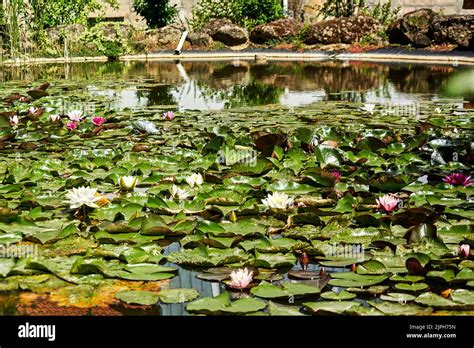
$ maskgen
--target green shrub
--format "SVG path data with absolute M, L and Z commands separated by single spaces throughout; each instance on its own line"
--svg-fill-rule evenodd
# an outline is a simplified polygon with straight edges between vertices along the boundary
M 212 18 L 226 18 L 237 24 L 245 26 L 250 30 L 257 25 L 273 21 L 283 17 L 283 9 L 279 0 L 230 0 L 226 1 L 216 0 L 201 0 L 197 6 L 193 10 L 193 18 L 190 23 L 194 30 L 201 30 Z
M 382 4 L 379 2 L 372 8 L 366 6 L 365 0 L 326 0 L 322 7 L 321 12 L 324 18 L 331 17 L 347 17 L 359 14 L 370 16 L 379 21 L 382 25 L 387 26 L 398 18 L 400 11 L 400 7 L 392 8 L 392 1 L 390 0 Z
M 400 6 L 396 7 L 397 8 L 392 8 L 392 1 L 390 0 L 383 4 L 379 3 L 371 9 L 365 7 L 362 13 L 369 16 L 370 16 L 378 20 L 382 25 L 387 26 L 396 20 L 397 20 L 400 14 Z
M 115 8 L 118 7 L 117 0 L 107 0 L 103 1 L 95 0 L 30 0 L 31 7 L 33 11 L 33 18 L 32 18 L 37 29 L 44 29 L 60 25 L 79 23 L 86 23 L 88 15 L 92 12 L 96 12 L 100 13 L 104 8 L 104 4 L 108 4 Z
M 89 29 L 82 35 L 81 40 L 84 44 L 93 47 L 103 55 L 113 59 L 118 57 L 121 55 L 131 53 L 131 49 L 129 45 L 129 39 L 120 28 L 121 24 L 116 22 L 102 22 Z M 114 33 L 117 35 L 106 35 L 104 30 L 106 26 L 114 26 Z
M 171 5 L 168 0 L 133 0 L 133 6 L 134 10 L 145 19 L 149 28 L 160 28 L 165 26 L 175 21 L 178 15 L 178 10 L 176 5 Z

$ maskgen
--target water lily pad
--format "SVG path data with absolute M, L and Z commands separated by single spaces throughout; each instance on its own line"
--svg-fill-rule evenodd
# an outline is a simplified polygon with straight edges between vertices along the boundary
M 415 315 L 430 315 L 432 311 L 431 307 L 425 308 L 417 305 L 411 304 L 403 304 L 391 302 L 383 302 L 379 303 L 370 301 L 368 303 L 372 306 L 386 315 L 406 315 L 410 316 Z
M 385 294 L 382 294 L 380 297 L 381 300 L 392 302 L 404 303 L 415 300 L 416 296 L 410 294 L 402 293 L 389 293 Z
M 345 291 L 342 291 L 338 293 L 332 291 L 329 291 L 321 293 L 321 298 L 325 299 L 326 300 L 334 300 L 338 301 L 349 300 L 356 298 L 356 294 Z
M 408 291 L 412 292 L 416 292 L 423 291 L 429 288 L 429 287 L 426 283 L 419 282 L 415 283 L 410 283 L 412 284 L 406 283 L 398 283 L 393 286 L 398 290 Z
M 449 282 L 455 278 L 455 274 L 453 270 L 451 269 L 445 269 L 447 270 L 437 271 L 431 271 L 427 273 L 426 277 L 434 279 L 439 280 L 446 282 Z
M 379 275 L 384 274 L 386 271 L 384 264 L 376 260 L 369 260 L 369 261 L 362 262 L 364 263 L 358 265 L 356 271 L 358 274 L 365 275 L 373 274 Z
M 452 301 L 434 293 L 428 292 L 422 294 L 415 299 L 415 302 L 422 305 L 436 308 L 445 309 L 451 309 L 456 308 L 457 304 Z
M 297 262 L 296 257 L 291 253 L 283 254 L 281 253 L 271 254 L 255 252 L 256 259 L 252 261 L 253 265 L 257 267 L 268 268 L 278 268 L 292 266 Z
M 309 311 L 314 314 L 342 314 L 347 311 L 353 309 L 353 308 L 362 305 L 358 302 L 348 301 L 321 301 L 319 302 L 309 302 L 303 303 L 303 307 Z
M 131 304 L 146 305 L 153 305 L 157 303 L 159 298 L 158 293 L 147 291 L 136 291 L 131 290 L 127 291 L 121 291 L 116 293 L 115 297 L 120 300 L 127 303 Z
M 195 289 L 188 289 L 183 288 L 179 289 L 162 289 L 159 293 L 159 300 L 164 303 L 182 303 L 186 302 L 191 301 L 199 297 L 199 292 Z
M 282 305 L 269 301 L 268 306 L 268 312 L 273 316 L 303 316 L 306 315 L 302 313 L 299 309 L 299 307 L 287 306 Z
M 329 282 L 329 284 L 334 286 L 349 287 L 360 287 L 369 286 L 381 283 L 391 276 L 390 274 L 378 275 L 360 275 L 355 273 L 349 272 L 340 272 L 336 273 L 331 273 L 332 278 Z
M 267 299 L 273 299 L 295 297 L 299 297 L 316 295 L 320 293 L 320 289 L 312 286 L 300 283 L 287 283 L 289 282 L 282 283 L 282 287 L 275 285 L 271 284 L 263 280 L 259 285 L 251 289 L 251 293 L 256 296 Z

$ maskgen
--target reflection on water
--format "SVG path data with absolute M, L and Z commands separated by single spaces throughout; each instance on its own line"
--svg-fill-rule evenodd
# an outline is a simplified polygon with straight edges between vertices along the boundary
M 266 64 L 260 64 L 244 61 L 212 62 L 185 62 L 179 63 L 150 61 L 148 62 L 99 62 L 34 66 L 22 68 L 11 68 L 0 70 L 0 79 L 5 82 L 10 81 L 14 86 L 27 85 L 39 80 L 53 81 L 58 85 L 74 82 L 74 87 L 83 87 L 92 94 L 110 98 L 114 108 L 133 108 L 158 105 L 173 105 L 181 109 L 191 109 L 214 110 L 274 104 L 280 104 L 291 107 L 329 100 L 382 103 L 404 103 L 418 101 L 440 101 L 461 103 L 465 100 L 474 100 L 473 96 L 461 95 L 453 99 L 447 99 L 442 95 L 449 81 L 460 74 L 473 69 L 469 67 L 455 67 L 447 65 L 405 64 L 379 64 L 367 62 L 337 62 L 333 61 L 311 62 L 277 62 Z M 73 89 L 66 93 L 75 93 Z

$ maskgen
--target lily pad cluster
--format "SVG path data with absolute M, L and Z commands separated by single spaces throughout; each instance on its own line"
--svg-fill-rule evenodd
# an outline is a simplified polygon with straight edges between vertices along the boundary
M 114 300 L 136 305 L 185 302 L 188 313 L 220 315 L 297 315 L 308 314 L 411 315 L 471 313 L 474 309 L 474 264 L 470 250 L 474 245 L 472 167 L 474 159 L 472 112 L 434 112 L 434 105 L 427 105 L 423 120 L 402 116 L 390 118 L 360 105 L 328 102 L 290 111 L 275 106 L 217 112 L 170 112 L 169 107 L 134 110 L 110 110 L 98 99 L 95 113 L 81 112 L 75 129 L 68 128 L 72 110 L 60 110 L 61 101 L 72 96 L 61 96 L 60 87 L 43 85 L 31 90 L 28 96 L 17 93 L 5 95 L 0 117 L 0 243 L 6 256 L 0 259 L 0 291 L 22 290 L 37 293 L 54 293 L 61 289 L 91 287 L 97 290 L 102 284 L 162 282 L 180 275 L 175 265 L 200 270 L 199 279 L 222 282 L 223 288 L 234 270 L 251 268 L 254 281 L 241 291 L 234 288 L 213 298 L 200 298 L 192 289 L 142 290 L 133 286 L 116 288 Z M 180 251 L 165 253 L 170 243 L 179 243 Z

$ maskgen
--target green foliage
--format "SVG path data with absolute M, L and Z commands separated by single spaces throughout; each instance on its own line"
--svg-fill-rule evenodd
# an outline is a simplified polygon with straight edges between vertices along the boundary
M 241 1 L 242 11 L 242 21 L 243 22 L 239 23 L 244 25 L 248 28 L 252 28 L 258 25 L 270 22 L 278 19 L 283 17 L 283 9 L 281 5 L 281 1 L 277 0 L 247 0 Z
M 347 17 L 359 14 L 369 16 L 379 21 L 382 25 L 386 26 L 388 25 L 397 19 L 400 13 L 400 7 L 392 8 L 392 1 L 390 0 L 384 3 L 378 3 L 372 8 L 366 6 L 365 0 L 326 0 L 321 11 L 324 17 Z
M 331 17 L 347 17 L 358 14 L 364 9 L 366 9 L 365 0 L 326 0 L 322 7 L 321 12 L 324 18 Z
M 273 21 L 283 17 L 283 9 L 279 0 L 231 0 L 227 1 L 213 0 L 201 0 L 199 4 L 193 10 L 193 18 L 190 25 L 197 31 L 206 25 L 212 18 L 226 18 L 237 24 L 239 24 L 251 29 L 257 25 Z
M 140 15 L 144 17 L 146 21 L 149 28 L 160 28 L 165 26 L 173 22 L 178 17 L 178 12 L 177 5 L 171 5 L 168 0 L 133 0 L 133 6 L 134 10 Z
M 364 14 L 372 17 L 378 20 L 382 25 L 387 26 L 394 22 L 399 17 L 400 13 L 400 6 L 396 7 L 397 8 L 392 8 L 392 1 L 390 0 L 383 4 L 379 3 L 371 9 L 366 8 L 361 12 Z
M 120 27 L 121 23 L 111 22 L 102 22 L 87 30 L 83 35 L 81 39 L 86 45 L 94 46 L 97 51 L 110 58 L 116 58 L 121 55 L 130 53 L 130 49 L 128 43 L 128 39 L 123 31 Z M 106 35 L 105 30 L 105 26 L 115 26 L 114 31 L 117 36 Z
M 40 29 L 44 29 L 60 25 L 78 23 L 85 23 L 88 15 L 92 12 L 100 12 L 103 8 L 103 2 L 115 7 L 117 6 L 117 0 L 107 0 L 103 1 L 95 0 L 32 0 L 30 1 L 33 12 L 33 19 L 36 25 Z

